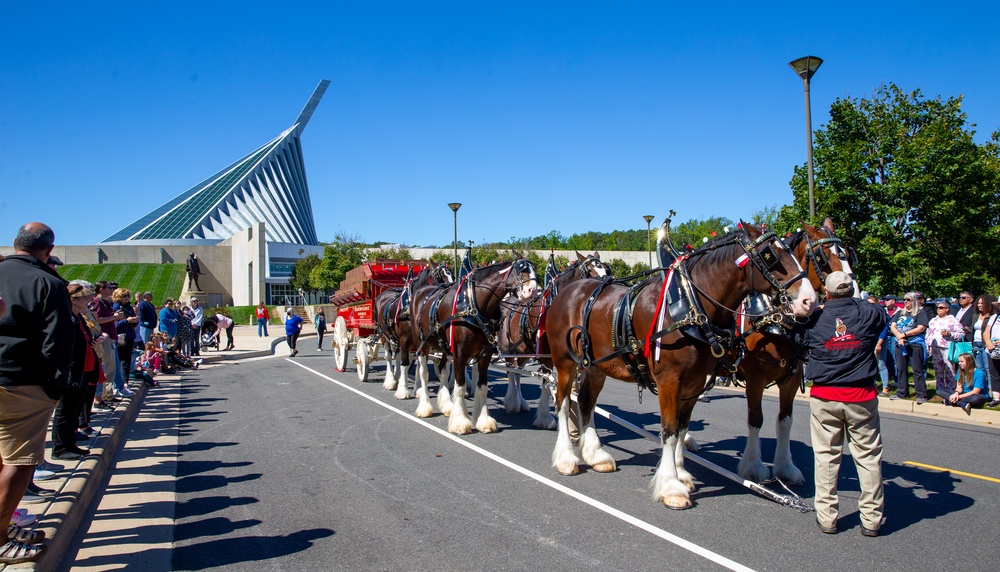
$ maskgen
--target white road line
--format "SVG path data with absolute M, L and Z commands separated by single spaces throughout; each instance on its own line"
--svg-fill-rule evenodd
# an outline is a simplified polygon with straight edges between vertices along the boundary
M 383 402 L 339 381 L 291 359 L 286 360 L 291 363 L 356 394 L 406 419 L 433 431 L 460 445 L 540 483 L 634 526 L 726 568 L 731 570 L 745 572 L 754 572 L 752 569 L 675 535 L 599 501 L 542 476 L 466 441 L 438 427 Z

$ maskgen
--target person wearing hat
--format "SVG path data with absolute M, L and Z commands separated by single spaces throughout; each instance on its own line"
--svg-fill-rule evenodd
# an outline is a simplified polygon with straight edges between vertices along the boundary
M 873 355 L 879 336 L 888 319 L 884 311 L 876 305 L 854 298 L 854 282 L 848 274 L 838 271 L 828 275 L 825 284 L 829 300 L 822 308 L 812 315 L 798 335 L 801 346 L 808 351 L 807 377 L 812 383 L 810 395 L 810 427 L 815 466 L 815 505 L 817 524 L 823 533 L 834 534 L 838 532 L 837 523 L 839 507 L 837 483 L 846 440 L 857 470 L 861 491 L 858 502 L 863 536 L 877 536 L 883 520 L 884 500 L 881 467 L 882 445 L 875 380 L 877 368 Z

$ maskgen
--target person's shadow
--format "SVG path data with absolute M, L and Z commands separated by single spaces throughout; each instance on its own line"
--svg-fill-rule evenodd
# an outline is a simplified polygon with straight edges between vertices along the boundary
M 883 462 L 882 468 L 885 493 L 885 509 L 886 521 L 880 530 L 880 534 L 887 534 L 904 529 L 923 520 L 932 519 L 954 512 L 968 509 L 975 503 L 975 499 L 955 492 L 955 484 L 959 479 L 950 473 L 925 469 L 908 465 Z M 859 513 L 854 513 L 847 517 L 860 523 Z

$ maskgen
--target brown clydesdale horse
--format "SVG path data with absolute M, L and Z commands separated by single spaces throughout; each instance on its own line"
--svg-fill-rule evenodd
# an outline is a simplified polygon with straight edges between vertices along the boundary
M 744 351 L 735 377 L 745 379 L 748 411 L 748 440 L 736 472 L 744 478 L 758 483 L 774 476 L 793 484 L 800 484 L 804 477 L 792 460 L 790 449 L 790 436 L 794 397 L 803 380 L 803 356 L 795 343 L 790 339 L 788 329 L 780 325 L 753 327 L 748 322 L 742 333 Z M 820 228 L 803 223 L 802 228 L 783 241 L 807 272 L 810 283 L 817 292 L 823 292 L 826 275 L 836 271 L 844 271 L 853 276 L 850 260 L 853 255 L 836 235 L 832 222 L 829 218 Z M 776 425 L 777 442 L 772 470 L 768 470 L 761 459 L 760 430 L 763 424 L 762 396 L 765 388 L 774 382 L 779 387 L 779 410 Z M 697 448 L 692 440 L 685 443 L 690 450 Z M 735 353 L 730 356 L 735 363 L 737 357 Z M 785 326 L 793 325 L 786 320 Z
M 410 363 L 409 354 L 417 348 L 410 325 L 410 301 L 414 290 L 427 286 L 442 288 L 453 282 L 452 274 L 445 264 L 427 266 L 401 288 L 387 289 L 381 292 L 373 302 L 373 312 L 376 325 L 376 334 L 386 349 L 388 365 L 383 387 L 390 391 L 397 390 L 396 398 L 407 399 L 406 372 Z
M 611 267 L 602 262 L 598 253 L 586 256 L 576 251 L 577 259 L 559 273 L 551 257 L 545 273 L 551 276 L 543 292 L 525 302 L 518 300 L 511 304 L 503 304 L 503 320 L 498 337 L 498 347 L 501 354 L 536 354 L 539 328 L 542 316 L 563 287 L 574 281 L 585 278 L 600 278 L 611 275 Z M 504 402 L 507 413 L 513 414 L 531 410 L 523 396 L 520 388 L 521 374 L 508 372 L 508 387 Z M 538 428 L 551 429 L 556 427 L 556 420 L 549 408 L 550 392 L 543 382 L 533 425 Z M 519 369 L 527 360 L 523 358 L 506 358 L 507 365 Z M 551 359 L 541 358 L 542 366 L 551 371 Z
M 568 285 L 549 308 L 543 345 L 549 346 L 558 378 L 556 400 L 559 428 L 552 459 L 557 472 L 567 475 L 578 473 L 581 460 L 598 472 L 611 472 L 617 468 L 613 457 L 603 449 L 593 423 L 594 406 L 607 376 L 624 380 L 641 381 L 658 394 L 661 420 L 662 455 L 652 482 L 653 498 L 676 510 L 691 507 L 690 494 L 695 489 L 692 476 L 683 467 L 683 443 L 694 406 L 710 374 L 727 351 L 722 342 L 733 327 L 734 309 L 751 291 L 776 295 L 779 311 L 804 318 L 814 310 L 816 294 L 797 261 L 773 233 L 765 233 L 747 224 L 742 229 L 718 238 L 679 259 L 670 268 L 686 281 L 692 310 L 676 324 L 667 311 L 661 313 L 665 281 L 659 273 L 632 287 L 603 280 L 584 279 Z M 585 373 L 579 381 L 578 415 L 581 432 L 578 457 L 569 426 L 572 388 L 581 371 Z M 612 331 L 615 323 L 631 334 L 622 340 Z
M 515 294 L 520 300 L 528 300 L 536 293 L 537 279 L 533 264 L 527 259 L 517 259 L 476 269 L 456 283 L 443 290 L 426 287 L 414 291 L 411 301 L 411 326 L 418 345 L 418 385 L 417 396 L 420 401 L 416 415 L 426 417 L 432 414 L 427 385 L 428 380 L 427 357 L 429 351 L 436 350 L 451 361 L 454 378 L 454 389 L 448 403 L 447 387 L 442 384 L 439 390 L 439 406 L 444 414 L 449 415 L 449 431 L 456 434 L 466 434 L 472 431 L 473 422 L 469 419 L 465 404 L 466 382 L 465 376 L 466 368 L 474 359 L 477 364 L 476 390 L 473 407 L 473 419 L 477 430 L 486 433 L 496 431 L 496 422 L 489 414 L 487 403 L 487 374 L 490 360 L 493 354 L 496 333 L 501 317 L 501 303 L 508 294 Z

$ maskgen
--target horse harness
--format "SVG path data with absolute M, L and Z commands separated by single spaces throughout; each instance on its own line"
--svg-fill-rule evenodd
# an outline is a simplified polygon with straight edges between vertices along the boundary
M 437 315 L 438 308 L 448 291 L 447 285 L 436 294 L 431 302 L 428 314 L 428 333 L 423 336 L 418 351 L 433 337 L 438 343 L 439 348 L 444 352 L 449 351 L 449 345 L 443 334 L 445 328 L 458 320 L 481 331 L 489 343 L 484 349 L 497 345 L 498 332 L 502 319 L 491 319 L 483 316 L 477 304 L 475 292 L 476 285 L 472 271 L 461 277 L 453 302 L 452 315 L 443 321 L 439 321 Z M 522 272 L 529 271 L 534 275 L 531 262 L 526 259 L 521 259 L 513 262 L 509 268 L 502 273 L 506 274 L 512 272 L 518 275 Z M 419 321 L 421 311 L 417 315 L 417 327 L 422 330 Z M 491 291 L 491 296 L 496 294 Z
M 612 353 L 598 359 L 594 358 L 588 332 L 590 314 L 599 296 L 608 284 L 622 283 L 609 277 L 602 280 L 587 299 L 581 326 L 572 326 L 569 331 L 579 330 L 582 355 L 570 354 L 579 367 L 585 368 L 615 359 L 621 358 L 630 376 L 636 381 L 641 394 L 642 387 L 656 394 L 657 390 L 645 361 L 638 359 L 639 354 L 649 357 L 653 342 L 677 330 L 685 335 L 710 346 L 712 354 L 729 372 L 736 372 L 737 364 L 728 359 L 728 354 L 736 345 L 735 319 L 725 328 L 713 324 L 708 318 L 696 293 L 699 289 L 690 278 L 686 262 L 692 257 L 739 241 L 745 252 L 737 261 L 738 265 L 750 261 L 775 288 L 782 306 L 788 306 L 787 287 L 804 277 L 806 273 L 801 270 L 784 284 L 779 283 L 770 272 L 780 266 L 778 257 L 768 242 L 777 238 L 773 232 L 767 231 L 752 242 L 747 242 L 744 235 L 683 255 L 658 247 L 661 268 L 669 268 L 669 272 L 660 271 L 663 282 L 657 313 L 669 312 L 672 323 L 669 327 L 654 332 L 653 327 L 657 323 L 656 314 L 646 340 L 640 340 L 636 334 L 633 323 L 634 308 L 641 292 L 654 281 L 648 279 L 630 286 L 616 304 L 612 313 Z M 772 309 L 770 313 L 782 313 L 779 309 Z

